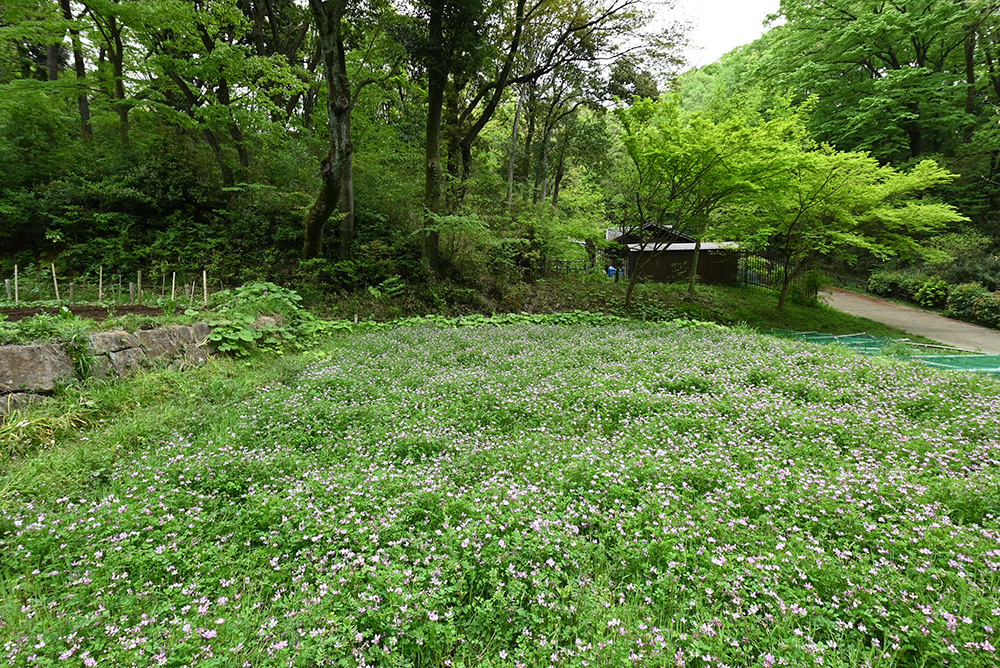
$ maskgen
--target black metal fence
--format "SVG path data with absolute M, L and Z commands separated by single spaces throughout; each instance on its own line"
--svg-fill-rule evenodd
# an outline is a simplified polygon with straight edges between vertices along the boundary
M 738 281 L 741 285 L 762 287 L 773 290 L 780 290 L 784 281 L 788 266 L 782 261 L 752 253 L 741 253 L 738 266 Z M 817 297 L 818 291 L 815 282 L 807 281 L 800 277 L 792 280 L 792 284 L 803 297 L 813 299 Z

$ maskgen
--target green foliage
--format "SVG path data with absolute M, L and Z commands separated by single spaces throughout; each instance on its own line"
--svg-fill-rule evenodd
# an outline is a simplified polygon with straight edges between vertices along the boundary
M 940 271 L 942 277 L 950 283 L 957 284 L 972 282 L 978 282 L 990 289 L 995 290 L 1000 289 L 1000 256 L 994 253 L 986 254 L 979 253 L 959 256 Z
M 989 295 L 989 291 L 981 283 L 964 283 L 952 287 L 947 300 L 947 307 L 949 315 L 964 320 L 975 320 L 975 304 Z
M 399 275 L 388 278 L 377 286 L 368 288 L 371 295 L 376 299 L 381 299 L 385 298 L 392 299 L 401 297 L 405 292 L 407 288 Z
M 948 299 L 949 293 L 949 286 L 946 281 L 938 277 L 931 277 L 924 281 L 914 296 L 915 301 L 922 306 L 927 307 L 939 308 L 945 305 Z
M 867 284 L 868 291 L 879 296 L 899 298 L 916 301 L 916 295 L 929 277 L 911 269 L 901 270 L 880 270 L 872 273 Z
M 951 287 L 947 302 L 948 314 L 953 317 L 995 328 L 1000 329 L 1000 292 L 992 292 L 979 283 L 966 283 Z
M 75 339 L 79 337 L 81 332 L 86 331 L 85 323 L 81 318 L 74 316 L 68 308 L 62 306 L 55 315 L 45 314 L 40 314 L 12 322 L 0 317 L 0 345 L 23 344 Z
M 302 298 L 295 291 L 269 283 L 249 283 L 233 290 L 222 291 L 214 294 L 212 303 L 217 306 L 219 315 L 209 322 L 212 329 L 209 339 L 219 351 L 244 356 L 258 348 L 260 343 L 266 341 L 270 346 L 278 348 L 295 340 L 299 328 L 315 318 L 301 307 Z
M 977 299 L 973 305 L 973 321 L 995 329 L 1000 329 L 1000 292 L 992 292 Z
M 816 269 L 811 269 L 804 272 L 800 280 L 793 283 L 789 289 L 789 298 L 794 303 L 802 305 L 814 305 L 818 303 L 818 293 L 830 283 L 829 279 L 823 271 Z

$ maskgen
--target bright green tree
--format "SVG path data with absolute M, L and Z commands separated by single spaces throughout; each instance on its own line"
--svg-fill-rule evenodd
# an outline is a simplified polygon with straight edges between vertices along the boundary
M 682 234 L 693 236 L 697 241 L 689 276 L 689 296 L 694 296 L 701 239 L 716 234 L 720 213 L 766 190 L 788 171 L 788 154 L 794 144 L 790 139 L 802 131 L 793 114 L 777 114 L 772 120 L 762 120 L 734 109 L 716 116 L 705 113 L 688 114 L 682 111 L 679 96 L 659 100 L 639 100 L 631 108 L 620 108 L 617 113 L 622 129 L 623 155 L 618 176 L 609 195 L 609 215 L 621 233 L 639 240 L 642 252 L 631 274 L 625 304 L 631 305 L 632 295 L 641 269 L 666 248 L 662 238 Z
M 951 206 L 924 196 L 926 190 L 951 182 L 956 176 L 930 160 L 922 161 L 906 172 L 882 164 L 866 153 L 836 151 L 827 145 L 811 149 L 804 148 L 796 157 L 783 186 L 770 188 L 755 201 L 755 211 L 744 210 L 744 220 L 754 226 L 758 240 L 766 240 L 768 251 L 785 266 L 778 305 L 779 311 L 784 309 L 792 281 L 825 258 L 836 257 L 852 260 L 859 251 L 867 251 L 881 258 L 900 256 L 910 258 L 933 254 L 933 249 L 920 241 L 956 222 L 967 220 Z

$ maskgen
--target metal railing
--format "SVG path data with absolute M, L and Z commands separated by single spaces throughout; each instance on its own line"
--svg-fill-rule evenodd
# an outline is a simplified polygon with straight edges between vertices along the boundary
M 753 253 L 740 253 L 738 269 L 738 281 L 740 285 L 760 287 L 773 290 L 780 290 L 784 280 L 788 265 L 782 261 Z M 815 298 L 818 293 L 815 286 L 810 286 L 800 277 L 792 280 L 792 285 L 797 287 L 804 297 Z

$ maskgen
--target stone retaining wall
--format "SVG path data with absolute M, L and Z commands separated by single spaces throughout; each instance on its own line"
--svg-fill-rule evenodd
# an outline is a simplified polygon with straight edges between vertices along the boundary
M 207 360 L 210 350 L 206 341 L 212 329 L 205 322 L 190 326 L 172 325 L 163 328 L 137 331 L 133 333 L 116 330 L 96 333 L 90 336 L 90 351 L 96 363 L 92 373 L 96 377 L 126 377 L 138 369 L 166 364 L 169 368 L 201 364 Z M 76 378 L 72 358 L 63 344 L 51 343 L 38 345 L 0 346 L 0 416 L 38 400 L 53 392 L 57 385 Z

